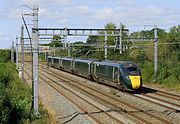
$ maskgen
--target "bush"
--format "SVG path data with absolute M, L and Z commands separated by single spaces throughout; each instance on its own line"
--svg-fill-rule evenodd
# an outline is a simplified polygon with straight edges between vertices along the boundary
M 23 118 L 28 118 L 29 112 L 30 112 L 31 94 L 31 90 L 26 85 L 21 82 L 15 70 L 15 67 L 13 63 L 0 63 L 0 69 L 1 67 L 0 74 L 0 89 L 1 87 L 0 94 L 0 110 L 1 108 L 0 117 L 0 123 L 15 123 L 22 119 Z
M 10 113 L 9 115 L 10 108 L 8 107 L 9 101 L 7 94 L 4 87 L 1 85 L 0 86 L 1 90 L 0 91 L 0 111 L 1 109 L 0 114 L 0 123 L 8 123 L 8 121 L 10 117 L 9 118 Z
M 11 56 L 10 58 L 11 53 L 10 55 L 11 51 L 7 49 L 8 50 L 0 50 L 0 62 L 6 62 L 10 61 L 10 60 Z
M 39 119 L 30 118 L 31 110 L 31 97 L 32 91 L 28 85 L 24 83 L 20 80 L 16 71 L 15 65 L 12 63 L 0 63 L 0 107 L 0 124 L 6 124 L 26 123 L 38 123 L 43 124 L 50 123 L 50 118 L 49 114 L 42 109 L 42 106 L 40 106 L 40 112 L 42 112 L 41 118 Z
M 154 69 L 153 71 L 154 67 L 153 69 L 153 63 L 148 61 L 145 61 L 143 65 L 143 68 L 141 69 L 142 73 L 142 76 L 143 82 L 149 82 L 153 80 L 154 76 Z
M 14 79 L 13 73 L 16 73 L 15 70 L 12 70 L 16 67 L 11 65 L 13 64 L 12 63 L 8 63 L 4 64 L 5 63 L 0 63 L 0 69 L 1 67 L 0 72 L 0 81 L 1 85 L 3 85 L 5 87 L 9 86 Z
M 12 76 L 10 72 L 6 71 L 7 72 L 0 73 L 0 83 L 6 87 L 10 85 L 12 78 Z
M 169 70 L 169 73 L 174 76 L 178 83 L 180 84 L 180 64 L 177 64 L 177 65 Z M 176 83 L 176 82 L 175 81 L 175 83 Z

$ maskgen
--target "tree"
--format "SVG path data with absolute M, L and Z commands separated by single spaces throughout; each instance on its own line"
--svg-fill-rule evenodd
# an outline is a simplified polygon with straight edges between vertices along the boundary
M 105 29 L 116 29 L 116 25 L 114 23 L 110 22 L 111 23 L 107 23 L 105 26 Z
M 175 42 L 180 40 L 180 25 L 176 26 L 171 27 L 169 34 L 172 41 L 174 42 L 175 40 Z
M 86 44 L 81 41 L 78 41 L 72 44 L 75 46 L 73 47 L 74 53 L 73 51 L 73 56 L 78 57 L 86 55 L 86 53 L 90 50 L 95 49 L 91 46 L 85 46 Z
M 63 46 L 62 39 L 60 36 L 56 35 L 55 36 L 54 34 L 53 39 L 49 45 L 51 46 L 49 47 L 62 47 Z
M 1 48 L 0 53 L 0 63 L 3 62 L 8 62 L 10 60 L 11 56 L 10 53 L 11 55 L 11 51 L 7 49 L 3 50 Z
M 91 37 L 90 35 L 86 41 L 87 44 L 94 44 L 98 42 L 99 37 L 97 36 L 95 36 L 91 35 Z
M 108 36 L 107 39 L 107 44 L 110 45 L 115 45 L 116 41 L 115 40 L 115 36 Z M 114 23 L 110 22 L 109 24 L 108 22 L 105 26 L 105 29 L 116 29 L 116 25 Z M 111 34 L 113 32 L 111 31 L 107 31 L 107 34 Z
M 139 38 L 140 36 L 140 32 L 134 32 L 130 34 L 130 37 L 133 38 Z
M 116 41 L 115 43 L 115 36 L 108 36 L 107 39 L 107 44 L 110 45 L 115 45 Z M 116 25 L 114 23 L 110 22 L 111 23 L 107 23 L 105 26 L 105 29 L 116 29 Z M 104 36 L 100 36 L 99 39 L 102 44 L 104 44 L 105 40 L 105 37 Z M 113 31 L 107 30 L 107 34 L 111 34 L 112 32 Z M 102 31 L 98 34 L 106 34 L 104 33 L 106 32 Z M 114 33 L 115 33 L 115 32 L 114 31 Z

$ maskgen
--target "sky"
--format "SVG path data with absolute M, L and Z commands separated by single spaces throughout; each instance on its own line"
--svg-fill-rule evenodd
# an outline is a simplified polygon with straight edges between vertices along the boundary
M 156 25 L 160 28 L 167 30 L 171 28 L 169 27 L 180 25 L 180 0 L 0 0 L 0 48 L 11 48 L 12 41 L 16 41 L 16 36 L 20 37 L 20 28 L 23 23 L 21 17 L 21 13 L 25 14 L 32 13 L 30 9 L 21 5 L 26 5 L 31 7 L 35 4 L 37 4 L 39 8 L 39 27 L 52 27 L 65 28 L 63 27 L 72 28 L 103 28 L 109 22 L 115 23 L 118 29 L 120 23 L 125 25 L 131 31 L 136 31 L 143 30 L 145 25 Z M 30 24 L 28 28 L 31 28 L 32 20 L 32 16 L 26 16 L 25 18 L 27 23 Z

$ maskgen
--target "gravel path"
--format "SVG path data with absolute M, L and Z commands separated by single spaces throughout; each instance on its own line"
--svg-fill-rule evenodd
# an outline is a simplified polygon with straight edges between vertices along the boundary
M 63 96 L 53 89 L 47 84 L 40 81 L 40 87 L 41 97 L 42 101 L 43 101 L 50 106 L 51 110 L 52 108 L 55 113 L 57 122 L 57 123 L 62 124 L 60 123 L 77 124 L 83 123 L 88 124 L 94 124 L 94 122 L 87 117 L 88 116 L 83 115 L 81 110 L 80 110 L 70 102 Z
M 83 114 L 80 114 L 83 112 L 73 104 L 66 99 L 66 98 L 56 91 L 51 87 L 47 84 L 45 83 L 41 80 L 39 80 L 39 90 L 40 98 L 42 102 L 46 107 L 48 110 L 55 118 L 54 122 L 51 123 L 64 124 L 95 124 L 95 123 L 92 119 L 87 116 Z M 29 77 L 25 74 L 25 77 L 28 84 L 31 84 L 31 81 Z M 29 69 L 24 69 L 29 73 L 31 73 Z

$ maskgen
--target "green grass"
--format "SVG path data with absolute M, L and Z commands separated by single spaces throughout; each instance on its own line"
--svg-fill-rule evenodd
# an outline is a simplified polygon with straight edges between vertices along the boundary
M 44 109 L 42 105 L 40 105 L 40 110 L 41 118 L 32 118 L 31 113 L 31 95 L 32 91 L 30 87 L 25 83 L 20 80 L 16 71 L 15 64 L 10 62 L 8 63 L 0 63 L 0 108 L 0 123 L 5 123 L 3 124 L 10 123 L 16 124 L 21 123 L 29 123 L 36 124 L 34 123 L 43 124 L 48 124 L 51 122 L 51 118 L 50 114 L 48 114 L 47 110 Z

